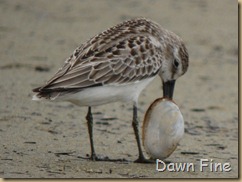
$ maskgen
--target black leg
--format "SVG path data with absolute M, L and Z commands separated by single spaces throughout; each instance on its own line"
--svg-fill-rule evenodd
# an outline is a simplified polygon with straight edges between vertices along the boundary
M 88 112 L 86 116 L 87 123 L 88 127 L 89 136 L 91 148 L 91 155 L 90 159 L 94 161 L 98 160 L 102 161 L 113 161 L 108 158 L 107 157 L 103 159 L 98 159 L 95 152 L 93 140 L 93 119 L 91 109 L 91 107 L 88 107 Z M 137 114 L 137 109 L 136 105 L 134 105 L 133 110 L 133 120 L 132 124 L 134 131 L 138 147 L 139 154 L 139 158 L 134 162 L 145 163 L 149 163 L 152 161 L 145 159 L 145 158 L 142 151 L 141 146 L 139 135 L 138 123 Z M 124 159 L 120 160 L 119 158 L 117 161 L 125 161 Z
M 127 162 L 127 160 L 123 159 L 110 159 L 107 157 L 97 157 L 96 153 L 95 152 L 93 140 L 93 119 L 91 109 L 91 107 L 88 107 L 88 112 L 86 116 L 87 123 L 88 127 L 89 136 L 91 148 L 91 153 L 90 160 L 97 161 L 109 161 L 113 162 L 118 161 L 123 162 Z
M 139 157 L 135 162 L 142 163 L 150 163 L 151 161 L 146 159 L 143 154 L 140 141 L 139 132 L 139 127 L 138 129 L 139 125 L 137 115 L 137 107 L 134 103 L 133 110 L 133 120 L 132 124 L 134 131 L 138 147 Z
M 96 160 L 96 156 L 93 142 L 93 119 L 91 109 L 91 107 L 88 107 L 88 112 L 86 117 L 88 128 L 90 142 L 91 148 L 91 155 L 90 159 L 95 161 Z

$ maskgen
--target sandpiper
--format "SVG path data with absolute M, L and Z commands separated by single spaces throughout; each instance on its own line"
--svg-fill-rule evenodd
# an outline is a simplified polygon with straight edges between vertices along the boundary
M 98 160 L 95 151 L 93 141 L 93 120 L 91 107 L 117 101 L 128 101 L 133 102 L 133 118 L 132 123 L 138 147 L 139 156 L 136 162 L 147 162 L 144 156 L 141 147 L 138 126 L 137 114 L 138 98 L 142 90 L 154 79 L 156 75 L 159 75 L 163 83 L 163 97 L 172 98 L 176 79 L 185 73 L 188 68 L 188 53 L 186 48 L 182 39 L 172 32 L 163 28 L 158 24 L 146 18 L 135 18 L 121 23 L 102 32 L 78 47 L 65 62 L 63 66 L 57 72 L 47 83 L 32 90 L 37 93 L 33 96 L 33 100 L 58 100 L 69 101 L 80 106 L 87 106 L 88 110 L 86 118 L 88 127 L 91 149 L 91 160 Z

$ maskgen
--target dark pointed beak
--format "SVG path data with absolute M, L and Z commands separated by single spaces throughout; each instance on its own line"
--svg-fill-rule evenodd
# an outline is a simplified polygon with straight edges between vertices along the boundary
M 170 80 L 172 81 L 163 82 L 163 97 L 171 99 L 173 98 L 173 94 L 175 85 L 175 81 L 177 80 Z

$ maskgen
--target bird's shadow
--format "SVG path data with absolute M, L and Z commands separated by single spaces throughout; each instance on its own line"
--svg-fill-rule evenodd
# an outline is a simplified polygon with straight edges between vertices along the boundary
M 78 158 L 80 158 L 86 160 L 101 162 L 118 162 L 125 163 L 129 163 L 134 162 L 123 158 L 119 159 L 112 159 L 107 156 L 98 156 L 94 159 L 96 160 L 92 160 L 89 155 L 86 155 L 86 157 L 79 156 Z
M 107 156 L 97 156 L 95 159 L 95 160 L 90 159 L 90 157 L 87 153 L 86 157 L 79 156 L 78 158 L 80 158 L 86 160 L 101 162 L 113 162 L 128 163 L 137 163 L 137 162 L 125 159 L 126 158 L 116 159 L 112 159 Z M 151 158 L 147 160 L 148 161 L 143 163 L 150 164 L 154 164 L 156 163 L 156 159 Z M 165 164 L 168 164 L 172 162 L 170 161 L 165 161 L 164 160 Z

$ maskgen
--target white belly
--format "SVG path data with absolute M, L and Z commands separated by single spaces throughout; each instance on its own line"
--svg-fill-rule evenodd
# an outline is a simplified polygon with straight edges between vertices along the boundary
M 111 86 L 105 86 L 95 87 L 89 88 L 77 93 L 66 96 L 62 99 L 73 103 L 80 106 L 95 106 L 105 104 L 112 102 L 123 101 L 132 101 L 136 102 L 137 101 L 141 91 L 155 78 L 153 77 L 135 83 L 123 85 L 115 86 L 109 85 Z

